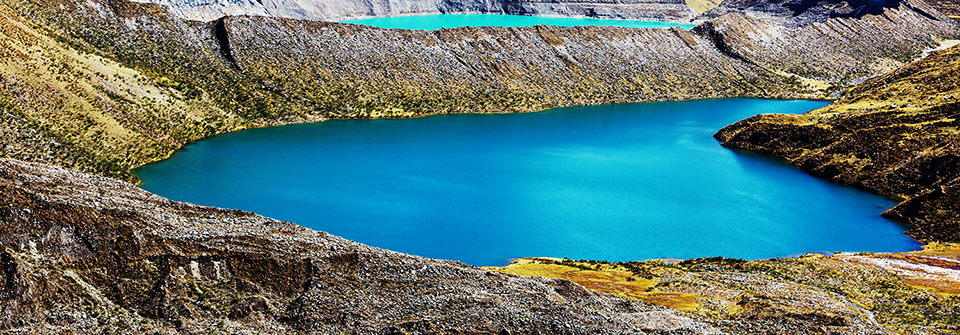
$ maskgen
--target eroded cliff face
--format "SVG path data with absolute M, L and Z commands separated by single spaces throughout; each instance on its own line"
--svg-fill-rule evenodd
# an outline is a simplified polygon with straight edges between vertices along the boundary
M 747 119 L 725 128 L 715 135 L 726 146 L 782 157 L 816 175 L 883 194 L 905 198 L 897 207 L 886 212 L 885 216 L 915 225 L 911 235 L 929 241 L 960 241 L 960 193 L 958 189 L 960 174 L 960 136 L 957 119 L 960 109 L 960 47 L 953 47 L 930 55 L 893 72 L 869 80 L 847 92 L 836 104 L 802 115 L 762 115 Z
M 169 201 L 117 180 L 65 171 L 57 167 L 0 159 L 0 287 L 0 331 L 19 333 L 73 331 L 83 333 L 195 333 L 199 332 L 256 333 L 461 333 L 493 334 L 503 332 L 529 334 L 615 334 L 663 331 L 710 333 L 712 328 L 670 309 L 594 292 L 568 281 L 500 274 L 450 261 L 427 259 L 369 247 L 286 222 L 280 222 L 241 211 L 217 209 Z
M 258 17 L 239 17 L 225 19 L 234 57 L 241 71 L 278 87 L 283 93 L 313 106 L 313 112 L 324 117 L 405 117 L 439 113 L 495 112 L 523 112 L 561 106 L 737 96 L 797 97 L 801 88 L 787 85 L 785 78 L 724 55 L 716 49 L 711 41 L 683 29 L 634 29 L 614 27 L 558 27 L 542 26 L 518 28 L 472 27 L 434 31 L 387 30 L 355 25 Z
M 169 7 L 171 12 L 181 18 L 200 21 L 209 21 L 225 16 L 252 15 L 311 20 L 333 21 L 356 17 L 387 16 L 451 13 L 477 13 L 527 15 L 595 17 L 625 19 L 639 19 L 686 22 L 692 20 L 698 13 L 681 0 L 635 0 L 619 1 L 605 0 L 583 1 L 549 0 L 527 1 L 501 0 L 428 0 L 394 1 L 379 0 L 371 1 L 339 0 L 264 0 L 260 1 L 244 0 L 137 0 L 137 2 L 161 4 Z

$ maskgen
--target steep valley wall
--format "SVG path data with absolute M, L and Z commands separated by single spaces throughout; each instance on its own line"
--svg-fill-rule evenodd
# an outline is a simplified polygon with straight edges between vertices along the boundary
M 2 51 L 12 56 L 0 59 L 0 106 L 4 107 L 3 156 L 57 164 L 130 180 L 129 168 L 164 158 L 190 141 L 243 128 L 339 118 L 400 117 L 463 112 L 523 112 L 561 106 L 737 96 L 791 98 L 818 98 L 848 84 L 852 78 L 875 74 L 910 60 L 912 55 L 935 44 L 936 37 L 957 35 L 954 21 L 929 19 L 905 7 L 888 10 L 884 15 L 854 19 L 838 18 L 793 29 L 754 19 L 722 17 L 689 31 L 598 27 L 464 28 L 431 31 L 389 30 L 346 24 L 263 17 L 229 17 L 209 22 L 184 21 L 165 11 L 165 7 L 119 0 L 55 1 L 14 0 L 1 4 Z

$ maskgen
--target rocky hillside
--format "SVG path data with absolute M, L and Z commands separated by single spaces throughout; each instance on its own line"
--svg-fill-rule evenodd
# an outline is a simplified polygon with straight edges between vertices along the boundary
M 0 288 L 0 333 L 239 333 L 258 334 L 303 332 L 330 334 L 354 332 L 392 334 L 419 332 L 435 333 L 610 334 L 653 332 L 710 333 L 711 327 L 667 308 L 590 291 L 568 281 L 500 274 L 449 261 L 433 260 L 372 248 L 286 222 L 280 222 L 241 211 L 223 210 L 173 202 L 150 194 L 130 184 L 96 176 L 74 173 L 50 166 L 0 159 Z
M 435 31 L 395 31 L 355 25 L 258 17 L 224 18 L 235 65 L 243 72 L 283 89 L 283 95 L 294 96 L 311 105 L 314 113 L 327 117 L 405 117 L 441 113 L 533 111 L 558 106 L 734 96 L 799 96 L 801 87 L 792 86 L 782 77 L 727 56 L 715 48 L 711 40 L 682 29 L 635 29 L 615 27 L 560 27 L 542 26 L 519 28 L 473 27 Z
M 715 135 L 726 146 L 782 157 L 812 173 L 838 182 L 905 199 L 896 207 L 886 212 L 885 216 L 915 225 L 912 236 L 929 241 L 960 241 L 960 124 L 960 46 L 937 52 L 895 71 L 869 80 L 847 92 L 837 103 L 803 115 L 762 115 L 747 119 L 725 128 Z
M 450 13 L 479 13 L 525 15 L 566 16 L 579 16 L 626 19 L 640 19 L 688 22 L 699 14 L 682 0 L 633 0 L 619 1 L 605 0 L 583 1 L 549 0 L 523 1 L 493 0 L 412 0 L 402 1 L 310 0 L 221 0 L 207 1 L 185 0 L 136 0 L 137 2 L 161 4 L 169 7 L 171 12 L 181 18 L 199 21 L 211 21 L 224 16 L 256 15 L 311 20 L 334 21 L 354 17 L 387 16 Z
M 919 57 L 922 53 L 915 46 L 932 42 L 929 35 L 925 35 L 920 31 L 928 31 L 938 38 L 955 37 L 956 22 L 921 2 L 890 3 L 891 7 L 875 9 L 879 14 L 862 14 L 846 17 L 854 9 L 829 11 L 816 7 L 805 9 L 796 14 L 782 6 L 766 3 L 762 6 L 749 7 L 742 13 L 731 13 L 720 16 L 703 24 L 694 30 L 711 29 L 710 36 L 715 36 L 722 49 L 732 56 L 779 73 L 785 73 L 817 81 L 823 84 L 844 86 L 857 83 L 863 78 L 891 71 Z M 730 1 L 710 12 L 725 10 Z
M 564 259 L 534 258 L 520 259 L 505 267 L 489 268 L 499 272 L 570 280 L 591 289 L 671 307 L 701 318 L 731 334 L 950 334 L 960 329 L 960 245 L 933 244 L 926 247 L 924 251 L 890 254 L 859 254 L 839 253 L 831 255 L 810 254 L 799 257 L 750 261 L 718 257 L 671 262 L 662 260 L 616 263 Z
M 870 15 L 881 15 L 888 10 L 905 6 L 919 14 L 932 18 L 943 19 L 942 15 L 950 15 L 946 12 L 940 13 L 941 8 L 950 12 L 949 6 L 944 6 L 956 0 L 937 1 L 933 0 L 920 1 L 898 0 L 798 0 L 776 1 L 752 0 L 727 0 L 699 16 L 698 19 L 712 19 L 726 14 L 733 13 L 752 16 L 769 21 L 773 21 L 789 27 L 797 27 L 825 21 L 831 18 L 860 18 Z
M 669 264 L 657 261 L 614 265 L 602 262 L 533 262 L 555 270 L 551 273 L 538 268 L 479 269 L 456 262 L 428 259 L 365 246 L 291 223 L 280 222 L 242 211 L 208 208 L 165 200 L 122 181 L 72 172 L 42 164 L 0 158 L 0 333 L 12 334 L 62 332 L 119 334 L 194 333 L 269 334 L 297 333 L 440 334 L 649 334 L 782 333 L 885 334 L 890 330 L 924 329 L 930 332 L 956 330 L 958 281 L 927 279 L 905 285 L 900 278 L 870 265 L 816 257 L 749 262 L 716 258 Z M 908 269 L 956 276 L 957 259 L 918 255 Z M 560 279 L 520 276 L 503 272 L 552 276 Z M 867 263 L 869 256 L 847 255 Z M 593 290 L 613 292 L 630 299 Z
M 797 98 L 820 98 L 864 76 L 877 74 L 909 61 L 914 55 L 936 43 L 936 38 L 956 36 L 959 30 L 953 21 L 926 17 L 905 5 L 861 18 L 834 18 L 797 28 L 733 14 L 712 20 L 691 31 L 595 27 L 463 28 L 434 31 L 387 30 L 355 25 L 265 17 L 229 17 L 209 22 L 185 21 L 166 11 L 166 7 L 119 0 L 10 0 L 0 4 L 0 116 L 1 156 L 56 164 L 133 181 L 128 169 L 166 157 L 189 141 L 243 128 L 340 118 L 401 117 L 464 112 L 525 112 L 560 106 L 737 96 Z

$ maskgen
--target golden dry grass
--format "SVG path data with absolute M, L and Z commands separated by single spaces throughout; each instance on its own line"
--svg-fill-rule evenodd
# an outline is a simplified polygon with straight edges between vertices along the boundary
M 613 264 L 604 264 L 596 266 L 597 270 L 586 270 L 572 266 L 557 264 L 555 260 L 544 258 L 526 258 L 520 259 L 505 267 L 493 267 L 487 268 L 499 272 L 527 276 L 534 276 L 570 280 L 592 290 L 609 293 L 625 297 L 672 308 L 683 311 L 697 311 L 700 307 L 697 296 L 689 293 L 663 292 L 656 289 L 659 279 L 655 278 L 643 278 L 637 276 L 623 267 Z M 584 262 L 573 262 L 582 266 L 594 266 Z
M 686 4 L 692 8 L 699 13 L 703 13 L 718 6 L 723 0 L 686 0 Z

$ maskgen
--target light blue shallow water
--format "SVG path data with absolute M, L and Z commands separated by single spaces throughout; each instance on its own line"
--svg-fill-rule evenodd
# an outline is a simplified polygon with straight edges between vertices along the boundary
M 612 26 L 638 28 L 658 28 L 681 27 L 685 29 L 693 28 L 695 24 L 686 24 L 655 21 L 625 20 L 586 18 L 547 17 L 531 16 L 484 14 L 438 14 L 436 15 L 406 16 L 347 20 L 339 22 L 369 25 L 384 28 L 428 30 L 434 30 L 445 28 L 489 26 L 512 27 L 518 27 L 539 25 L 562 26 L 586 26 L 590 25 L 603 26 Z
M 430 257 L 459 260 L 474 265 L 499 265 L 514 257 L 547 256 L 616 261 L 717 256 L 757 259 L 819 251 L 901 251 L 918 249 L 919 243 L 901 233 L 907 228 L 879 217 L 894 201 L 818 179 L 775 159 L 726 149 L 710 136 L 727 124 L 759 113 L 798 113 L 824 106 L 825 102 L 736 99 L 708 100 L 563 108 L 529 114 L 441 115 L 416 119 L 348 120 L 247 130 L 215 137 L 189 145 L 170 159 L 135 170 L 147 190 L 172 199 L 212 206 L 242 209 L 324 231 L 370 245 Z

